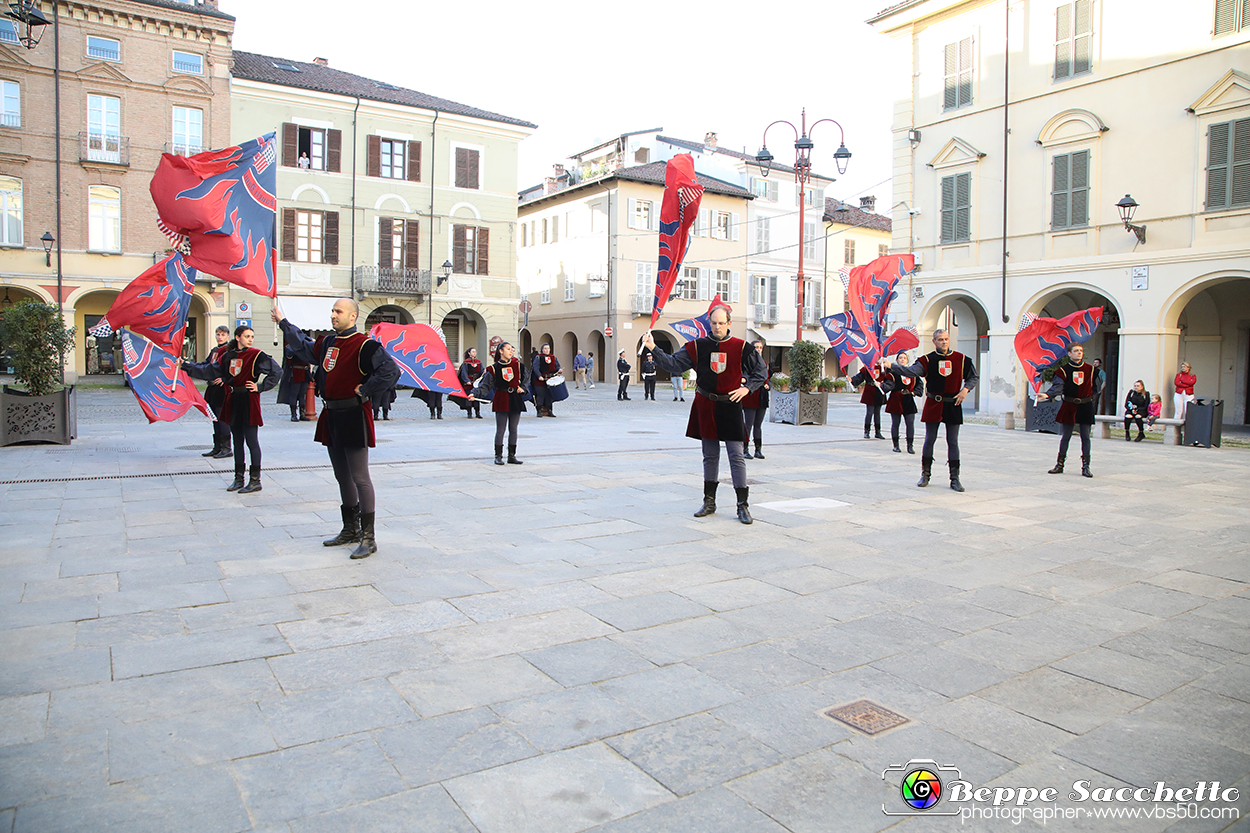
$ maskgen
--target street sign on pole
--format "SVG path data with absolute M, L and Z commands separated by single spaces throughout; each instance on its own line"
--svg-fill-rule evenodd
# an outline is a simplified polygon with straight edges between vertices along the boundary
M 613 333 L 613 331 L 611 327 L 610 326 L 605 328 L 605 336 L 607 337 L 611 337 Z

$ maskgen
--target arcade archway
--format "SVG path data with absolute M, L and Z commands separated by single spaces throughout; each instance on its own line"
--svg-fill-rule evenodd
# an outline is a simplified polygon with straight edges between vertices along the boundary
M 971 358 L 976 366 L 977 372 L 984 382 L 989 346 L 989 317 L 983 304 L 970 294 L 955 292 L 939 296 L 925 309 L 920 322 L 920 351 L 925 352 L 933 349 L 930 340 L 933 332 L 939 329 L 946 329 L 950 335 L 952 349 Z M 984 384 L 979 384 L 974 390 L 972 395 L 975 410 L 981 410 L 984 393 Z
M 588 335 L 588 358 L 594 357 L 594 366 L 592 376 L 592 382 L 603 382 L 610 357 L 606 356 L 606 341 L 602 332 L 595 330 Z
M 1250 424 L 1250 273 L 1239 272 L 1203 276 L 1195 279 L 1163 306 L 1160 324 L 1163 329 L 1181 331 L 1174 351 L 1164 350 L 1161 379 L 1170 380 L 1183 360 L 1189 362 L 1198 381 L 1194 391 L 1198 397 L 1224 400 L 1224 424 Z M 1170 410 L 1170 397 L 1165 395 L 1164 413 Z
M 1046 293 L 1034 299 L 1022 312 L 1033 312 L 1039 316 L 1059 319 L 1078 311 L 1100 306 L 1103 310 L 1102 320 L 1092 336 L 1085 344 L 1085 360 L 1092 363 L 1095 359 L 1099 359 L 1107 377 L 1102 398 L 1098 405 L 1098 413 L 1115 415 L 1118 411 L 1118 393 L 1121 389 L 1121 378 L 1123 367 L 1120 333 L 1121 319 L 1118 304 L 1092 287 L 1071 286 L 1053 288 Z

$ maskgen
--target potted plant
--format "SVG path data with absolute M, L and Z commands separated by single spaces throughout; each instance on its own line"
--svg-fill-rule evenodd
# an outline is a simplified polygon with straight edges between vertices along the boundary
M 791 373 L 789 379 L 791 390 L 771 397 L 771 421 L 795 424 L 825 424 L 828 404 L 828 391 L 814 392 L 821 378 L 824 352 L 815 342 L 799 340 L 786 352 Z
M 834 391 L 840 393 L 846 390 L 848 383 L 845 377 L 840 377 L 833 380 L 832 387 Z
M 65 328 L 60 311 L 56 306 L 26 299 L 0 314 L 0 324 L 4 329 L 4 342 L 12 354 L 13 373 L 17 387 L 4 386 L 0 391 L 0 446 L 26 442 L 47 442 L 67 444 L 76 436 L 76 399 L 73 386 L 64 387 L 62 373 L 64 354 L 72 349 L 75 328 Z
M 771 378 L 771 386 L 773 391 L 784 392 L 788 392 L 791 381 L 790 376 L 780 373 L 775 373 Z
M 833 390 L 833 380 L 827 377 L 823 377 L 818 380 L 816 388 L 818 392 L 823 392 L 827 393 Z

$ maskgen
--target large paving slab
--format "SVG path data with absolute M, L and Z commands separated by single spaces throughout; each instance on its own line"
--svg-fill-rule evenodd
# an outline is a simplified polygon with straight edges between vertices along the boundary
M 125 391 L 85 391 L 73 446 L 0 448 L 0 831 L 451 831 L 455 833 L 701 833 L 779 833 L 951 829 L 952 819 L 901 817 L 899 782 L 908 761 L 928 759 L 978 786 L 1057 788 L 1062 808 L 1074 779 L 1112 788 L 1218 781 L 1245 794 L 1224 810 L 1246 810 L 1250 777 L 1250 452 L 1094 441 L 1094 479 L 1047 476 L 1057 438 L 969 423 L 962 435 L 964 493 L 914 487 L 919 459 L 863 438 L 856 398 L 834 395 L 827 426 L 765 425 L 766 460 L 747 461 L 756 523 L 745 527 L 725 508 L 705 520 L 690 516 L 702 499 L 698 445 L 683 437 L 688 403 L 616 402 L 605 385 L 557 405 L 559 420 L 522 420 L 521 466 L 493 467 L 488 421 L 425 419 L 425 409 L 402 397 L 372 453 L 381 552 L 361 563 L 319 542 L 337 530 L 337 489 L 311 426 L 282 420 L 283 408 L 266 403 L 264 492 L 248 496 L 225 493 L 229 463 L 199 457 L 208 430 L 201 420 L 148 426 Z M 1218 820 L 1077 819 L 1045 825 L 1074 830 L 1242 830 L 1228 814 Z M 907 723 L 872 737 L 824 715 L 825 710 L 866 698 L 903 716 Z M 981 818 L 971 830 L 1044 829 L 1038 822 Z

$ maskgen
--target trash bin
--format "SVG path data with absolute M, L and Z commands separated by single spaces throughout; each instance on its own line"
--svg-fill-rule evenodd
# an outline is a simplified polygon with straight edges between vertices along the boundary
M 1220 447 L 1223 416 L 1223 400 L 1197 399 L 1187 404 L 1183 429 L 1183 443 L 1188 446 L 1203 447 Z

